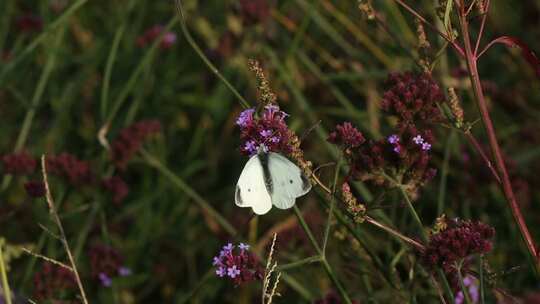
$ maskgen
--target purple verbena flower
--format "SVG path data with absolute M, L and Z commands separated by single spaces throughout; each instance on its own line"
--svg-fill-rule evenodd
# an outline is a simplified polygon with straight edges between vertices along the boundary
M 431 144 L 430 144 L 426 142 L 425 141 L 422 145 L 422 150 L 427 151 L 429 151 L 431 148 Z
M 394 152 L 398 154 L 401 152 L 401 147 L 398 145 L 396 145 L 393 149 Z
M 99 279 L 104 287 L 110 287 L 112 284 L 112 280 L 108 275 L 104 273 L 100 273 L 99 275 Z
M 388 137 L 388 142 L 391 144 L 395 144 L 399 143 L 400 139 L 398 135 L 394 134 Z
M 418 144 L 416 145 L 420 145 L 424 144 L 424 140 L 421 135 L 415 135 L 417 136 L 413 137 L 413 139 L 412 139 L 414 143 Z
M 261 136 L 267 138 L 265 137 L 269 137 L 271 136 L 273 132 L 270 130 L 262 130 L 260 133 Z
M 218 275 L 220 277 L 224 277 L 226 273 L 226 271 L 225 267 L 221 266 L 216 270 L 216 275 Z
M 240 270 L 236 267 L 238 266 L 234 265 L 233 266 L 228 268 L 227 271 L 227 275 L 232 278 L 234 279 L 236 276 L 240 275 Z
M 468 275 L 464 278 L 463 279 L 463 283 L 465 287 L 469 294 L 469 297 L 472 303 L 478 303 L 479 297 L 478 283 L 477 282 L 472 276 Z M 464 292 L 461 290 L 456 294 L 455 299 L 455 304 L 463 304 L 465 299 Z
M 255 141 L 251 140 L 245 143 L 244 150 L 248 152 L 250 155 L 256 153 L 257 151 L 257 146 Z
M 280 141 L 280 137 L 278 136 L 274 136 L 270 138 L 270 142 L 274 143 L 278 143 Z
M 255 109 L 251 108 L 241 112 L 237 120 L 236 119 L 236 124 L 241 127 L 245 127 L 249 122 L 253 120 L 253 115 L 255 111 Z
M 121 276 L 127 276 L 131 275 L 132 272 L 130 268 L 123 266 L 118 269 L 118 274 Z
M 250 246 L 248 244 L 240 243 L 238 247 L 243 251 L 244 250 L 249 250 Z
M 212 265 L 215 266 L 222 265 L 221 256 L 222 258 L 221 252 L 219 257 L 217 256 L 213 257 L 213 261 Z

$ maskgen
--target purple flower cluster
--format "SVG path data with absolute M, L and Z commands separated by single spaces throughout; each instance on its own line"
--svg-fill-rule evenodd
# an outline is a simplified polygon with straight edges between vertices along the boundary
M 51 155 L 46 157 L 46 165 L 48 173 L 65 179 L 74 186 L 79 186 L 91 183 L 93 182 L 94 178 L 91 168 L 90 163 L 83 160 L 79 160 L 76 156 L 65 152 L 58 155 Z
M 488 253 L 493 248 L 492 240 L 495 234 L 495 229 L 481 222 L 475 222 L 456 219 L 449 222 L 447 228 L 431 237 L 422 255 L 422 259 L 424 264 L 430 267 L 442 266 L 445 270 L 449 270 L 454 267 L 454 263 L 475 254 Z
M 387 172 L 402 172 L 401 183 L 407 186 L 411 193 L 415 194 L 417 189 L 433 178 L 436 172 L 434 168 L 429 167 L 431 144 L 434 140 L 433 134 L 429 131 L 412 133 L 408 130 L 400 134 L 393 134 L 384 139 L 376 141 L 370 140 L 366 142 L 360 132 L 349 123 L 345 123 L 337 126 L 335 131 L 331 135 L 328 140 L 341 148 L 350 166 L 349 177 L 354 179 L 373 182 L 378 185 L 382 185 L 388 182 L 382 173 Z
M 431 236 L 426 248 L 420 253 L 421 262 L 429 269 L 435 269 L 440 266 L 447 275 L 451 286 L 456 291 L 460 289 L 456 267 L 456 263 L 463 262 L 461 266 L 461 273 L 467 273 L 469 266 L 471 256 L 478 254 L 485 254 L 491 251 L 493 246 L 493 239 L 496 231 L 488 225 L 481 222 L 474 222 L 466 220 L 455 219 L 447 222 L 445 229 Z
M 242 243 L 235 247 L 232 243 L 229 243 L 223 247 L 218 256 L 213 257 L 213 264 L 216 268 L 216 275 L 219 277 L 231 279 L 236 285 L 255 280 L 262 279 L 263 275 L 263 271 L 262 267 L 254 255 L 249 252 L 249 245 Z
M 329 138 L 328 136 L 328 141 L 334 144 L 339 145 L 345 149 L 355 148 L 359 146 L 366 141 L 361 132 L 354 127 L 349 121 L 344 123 L 336 126 L 336 130 L 330 133 Z
M 126 168 L 127 164 L 138 151 L 141 147 L 144 141 L 149 137 L 161 131 L 161 125 L 159 121 L 155 120 L 144 120 L 135 123 L 121 130 L 118 136 L 112 143 L 111 152 L 113 161 L 118 168 L 122 170 Z
M 289 154 L 292 149 L 290 143 L 291 133 L 284 119 L 289 115 L 279 109 L 278 105 L 270 104 L 264 107 L 261 117 L 256 117 L 255 109 L 248 109 L 241 112 L 236 122 L 240 129 L 241 133 L 240 137 L 242 142 L 240 149 L 241 153 L 248 155 L 254 155 L 260 150 L 267 152 L 271 151 L 285 154 Z
M 439 86 L 429 74 L 421 74 L 410 72 L 400 74 L 398 73 L 390 74 L 387 80 L 388 90 L 384 93 L 381 105 L 383 110 L 390 114 L 398 116 L 398 131 L 403 132 L 410 127 L 413 134 L 418 126 L 423 127 L 442 120 L 442 116 L 437 104 L 443 102 L 445 98 L 443 93 Z
M 109 246 L 101 244 L 98 244 L 91 247 L 89 254 L 92 277 L 98 280 L 103 287 L 110 287 L 112 284 L 112 279 L 119 276 L 127 276 L 131 274 L 131 270 L 123 265 L 123 259 L 117 250 Z
M 20 175 L 27 175 L 31 174 L 35 171 L 37 164 L 36 159 L 26 152 L 25 151 L 21 152 L 8 154 L 2 156 L 3 169 L 5 174 Z

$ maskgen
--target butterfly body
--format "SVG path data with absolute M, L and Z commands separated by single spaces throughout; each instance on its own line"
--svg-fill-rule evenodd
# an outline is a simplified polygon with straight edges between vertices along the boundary
M 235 193 L 235 204 L 241 207 L 251 207 L 256 214 L 264 214 L 268 212 L 273 205 L 280 209 L 286 209 L 290 208 L 294 205 L 296 198 L 301 196 L 309 192 L 311 188 L 310 182 L 303 174 L 299 167 L 283 156 L 278 153 L 271 152 L 267 153 L 261 151 L 250 158 L 243 170 L 238 181 Z

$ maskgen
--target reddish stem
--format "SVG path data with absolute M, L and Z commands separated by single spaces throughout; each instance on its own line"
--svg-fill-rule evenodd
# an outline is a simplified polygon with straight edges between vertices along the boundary
M 529 253 L 536 262 L 537 256 L 536 249 L 534 241 L 529 231 L 514 194 L 509 177 L 497 139 L 495 130 L 492 122 L 484 95 L 479 76 L 477 66 L 477 58 L 473 51 L 470 38 L 468 21 L 462 4 L 459 14 L 459 17 L 465 52 L 465 57 L 473 90 L 476 100 L 488 138 L 490 146 L 494 159 L 496 167 L 500 174 L 502 183 L 502 187 L 512 213 L 514 219 L 519 228 L 522 237 Z

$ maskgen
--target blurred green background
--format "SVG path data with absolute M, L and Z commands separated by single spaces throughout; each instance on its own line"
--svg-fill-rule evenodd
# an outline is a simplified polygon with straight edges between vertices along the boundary
M 97 179 L 119 175 L 129 187 L 129 195 L 117 205 L 98 182 L 75 186 L 53 177 L 51 188 L 91 303 L 254 303 L 260 299 L 260 281 L 238 287 L 213 275 L 212 258 L 226 242 L 234 239 L 215 217 L 211 207 L 265 255 L 270 232 L 278 230 L 277 257 L 279 265 L 297 261 L 314 253 L 290 211 L 274 210 L 249 226 L 250 210 L 237 208 L 233 201 L 234 187 L 247 158 L 239 154 L 239 135 L 234 123 L 242 108 L 236 96 L 211 72 L 186 39 L 173 1 L 138 1 L 66 0 L 34 1 L 5 0 L 0 2 L 0 108 L 2 123 L 0 142 L 2 154 L 25 150 L 36 158 L 66 152 L 88 162 Z M 283 110 L 290 114 L 288 125 L 300 135 L 321 121 L 302 143 L 307 158 L 317 166 L 337 160 L 337 151 L 325 141 L 337 122 L 352 121 L 367 137 L 378 139 L 388 134 L 393 121 L 380 113 L 379 104 L 388 72 L 420 70 L 417 31 L 413 18 L 392 0 L 372 1 L 377 18 L 370 21 L 354 1 L 259 1 L 185 1 L 187 28 L 206 57 L 216 65 L 222 75 L 254 106 L 257 98 L 256 82 L 246 63 L 251 57 L 260 61 Z M 438 129 L 433 161 L 440 174 L 422 191 L 416 205 L 426 226 L 433 223 L 440 207 L 447 216 L 482 220 L 497 229 L 494 251 L 487 257 L 494 275 L 492 284 L 518 298 L 540 288 L 530 267 L 503 195 L 463 136 L 442 126 Z M 539 156 L 540 81 L 518 50 L 496 45 L 480 59 L 479 68 L 497 131 L 521 205 L 534 236 L 540 237 Z M 339 223 L 332 231 L 328 258 L 352 298 L 365 303 L 437 303 L 437 296 L 409 248 L 366 224 L 355 227 L 366 243 L 359 245 Z M 56 232 L 43 198 L 33 199 L 26 194 L 23 184 L 40 177 L 39 168 L 30 176 L 3 177 L 0 204 L 0 235 L 15 252 L 23 244 L 50 258 L 67 261 L 60 242 L 39 227 L 39 223 Z M 492 0 L 483 43 L 502 34 L 520 38 L 533 50 L 540 50 L 540 2 Z M 456 87 L 469 122 L 479 120 L 468 78 L 462 75 L 465 65 L 450 49 L 439 52 L 444 42 L 426 28 L 431 47 L 427 52 L 431 59 L 437 58 L 432 74 L 444 88 Z M 289 280 L 282 280 L 275 303 L 307 303 L 322 298 L 334 288 L 319 264 L 288 270 Z M 137 153 L 123 171 L 114 167 L 109 153 L 97 137 L 101 129 L 107 142 L 114 142 L 123 128 L 146 119 L 158 120 L 162 126 L 160 134 L 145 141 L 143 153 Z M 415 235 L 414 224 L 399 202 L 398 194 L 358 184 L 360 199 L 406 235 Z M 114 247 L 133 274 L 115 279 L 112 288 L 103 287 L 93 274 L 89 254 L 94 243 Z M 10 288 L 21 298 L 31 297 L 35 286 L 33 276 L 42 268 L 42 260 L 25 254 L 8 260 Z M 319 240 L 322 236 L 326 213 L 318 190 L 297 201 Z M 415 1 L 411 4 L 429 20 L 436 20 L 436 1 Z M 480 121 L 471 130 L 481 142 L 487 142 Z M 320 177 L 330 184 L 334 170 L 323 167 Z M 383 272 L 399 278 L 398 288 L 383 280 Z M 381 259 L 383 268 L 372 260 L 365 247 Z M 72 291 L 55 297 L 74 299 Z M 158 33 L 166 33 L 168 41 L 158 41 Z M 446 156 L 448 169 L 442 168 Z

